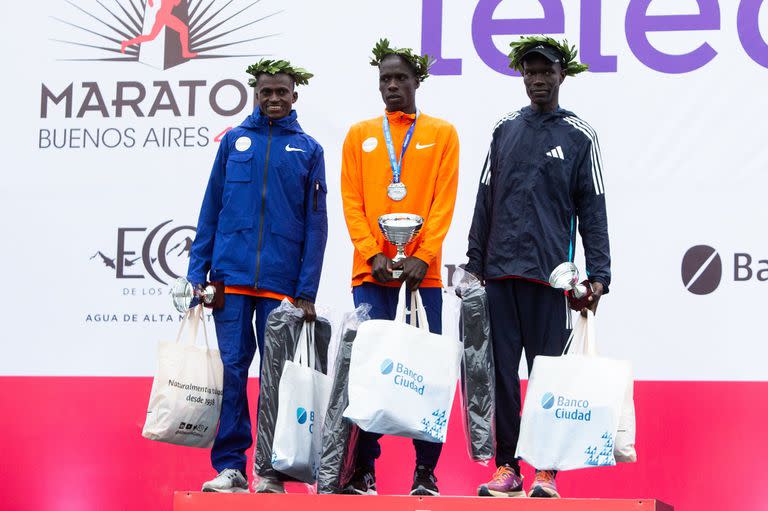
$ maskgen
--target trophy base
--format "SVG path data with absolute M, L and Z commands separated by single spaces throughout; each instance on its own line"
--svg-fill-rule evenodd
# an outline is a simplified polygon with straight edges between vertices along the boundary
M 402 275 L 403 271 L 401 270 L 392 270 L 392 277 L 395 279 L 399 279 Z
M 205 307 L 213 309 L 220 309 L 224 307 L 225 293 L 225 287 L 224 282 L 220 281 L 215 282 L 211 282 L 208 284 L 214 288 L 213 300 L 209 303 L 204 303 Z

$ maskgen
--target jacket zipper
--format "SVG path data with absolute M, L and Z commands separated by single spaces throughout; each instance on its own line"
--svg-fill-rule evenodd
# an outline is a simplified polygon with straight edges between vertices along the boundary
M 261 205 L 258 240 L 257 246 L 255 283 L 254 287 L 258 289 L 260 265 L 261 248 L 263 236 L 263 231 L 265 216 L 265 206 L 267 183 L 268 167 L 270 154 L 272 130 L 272 123 L 270 120 L 269 125 L 268 139 L 267 144 L 265 161 L 263 175 L 263 184 L 261 198 Z
M 314 184 L 314 190 L 313 205 L 313 209 L 316 213 L 318 210 L 318 197 L 320 186 L 319 180 L 316 180 Z

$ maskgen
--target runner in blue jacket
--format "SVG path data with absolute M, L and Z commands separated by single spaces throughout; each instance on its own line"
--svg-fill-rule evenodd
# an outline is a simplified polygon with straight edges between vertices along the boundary
M 537 355 L 560 356 L 570 333 L 570 312 L 563 291 L 549 287 L 548 278 L 553 269 L 564 261 L 573 261 L 577 227 L 583 240 L 588 277 L 594 292 L 589 308 L 594 312 L 601 295 L 607 293 L 610 282 L 610 257 L 602 163 L 599 144 L 594 129 L 574 114 L 559 107 L 559 88 L 565 77 L 585 70 L 586 66 L 575 62 L 575 48 L 546 37 L 528 37 L 512 44 L 511 67 L 521 71 L 531 105 L 505 116 L 494 127 L 490 149 L 482 172 L 469 240 L 467 270 L 486 283 L 496 374 L 496 472 L 492 480 L 477 489 L 480 496 L 525 497 L 519 463 L 515 456 L 520 427 L 521 396 L 518 368 L 524 348 L 529 372 Z M 529 494 L 533 497 L 558 497 L 554 471 L 543 470 L 538 472 Z
M 313 138 L 303 132 L 292 107 L 298 96 L 294 89 L 297 84 L 305 84 L 312 75 L 283 61 L 262 61 L 247 69 L 254 77 L 250 82 L 256 89 L 259 108 L 240 125 L 227 133 L 221 141 L 201 207 L 196 236 L 191 249 L 187 279 L 195 286 L 219 280 L 226 285 L 224 307 L 213 311 L 219 347 L 224 368 L 223 395 L 220 423 L 211 454 L 212 464 L 219 474 L 203 485 L 203 491 L 230 492 L 248 492 L 245 451 L 253 444 L 246 391 L 248 372 L 257 347 L 262 354 L 267 315 L 286 297 L 303 310 L 308 321 L 315 319 L 314 302 L 317 294 L 327 236 L 326 187 L 323 149 Z M 282 483 L 263 479 L 256 491 L 284 492 Z

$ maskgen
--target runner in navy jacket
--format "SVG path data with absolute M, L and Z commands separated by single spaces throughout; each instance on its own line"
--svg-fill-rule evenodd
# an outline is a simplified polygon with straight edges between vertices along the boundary
M 467 270 L 486 279 L 519 277 L 546 283 L 552 270 L 563 261 L 573 261 L 577 226 L 582 237 L 589 281 L 601 283 L 606 291 L 610 282 L 610 259 L 601 155 L 596 134 L 591 127 L 572 112 L 558 108 L 553 112 L 538 112 L 529 106 L 503 117 L 496 125 L 481 177 L 469 239 Z
M 518 368 L 524 348 L 529 372 L 537 355 L 558 356 L 562 353 L 570 331 L 570 311 L 563 292 L 548 285 L 548 278 L 553 269 L 564 261 L 573 261 L 577 226 L 583 240 L 587 271 L 594 293 L 590 307 L 594 311 L 601 295 L 607 292 L 610 281 L 610 260 L 601 154 L 595 130 L 574 114 L 559 107 L 559 88 L 565 77 L 583 71 L 586 66 L 575 63 L 575 52 L 565 45 L 546 37 L 532 37 L 513 44 L 512 66 L 521 71 L 531 105 L 505 116 L 494 127 L 491 144 L 483 169 L 469 238 L 466 269 L 486 283 L 496 370 L 496 475 L 477 490 L 480 496 L 525 496 L 519 463 L 515 456 L 520 426 L 521 395 Z M 538 471 L 529 495 L 536 497 L 558 497 L 554 471 Z
M 219 349 L 224 368 L 222 406 L 219 426 L 211 453 L 212 464 L 219 475 L 203 485 L 203 491 L 224 492 L 248 492 L 245 451 L 253 444 L 247 397 L 248 371 L 257 348 L 262 353 L 267 316 L 286 298 L 292 300 L 309 321 L 315 318 L 314 302 L 317 294 L 327 236 L 326 190 L 323 149 L 313 138 L 302 131 L 292 106 L 297 99 L 295 84 L 305 84 L 311 75 L 287 62 L 269 60 L 254 64 L 247 71 L 255 76 L 250 82 L 256 89 L 259 108 L 240 125 L 227 133 L 220 144 L 202 204 L 195 239 L 192 245 L 187 279 L 196 285 L 209 281 L 223 281 L 225 285 L 224 307 L 213 311 Z M 284 492 L 282 482 L 261 478 L 256 492 Z

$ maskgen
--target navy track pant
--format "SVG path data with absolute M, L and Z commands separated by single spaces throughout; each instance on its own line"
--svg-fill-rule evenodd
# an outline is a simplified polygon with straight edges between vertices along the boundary
M 353 297 L 356 308 L 362 303 L 371 304 L 370 319 L 395 320 L 399 292 L 399 288 L 381 286 L 371 283 L 364 283 L 353 288 Z M 419 288 L 426 314 L 430 332 L 442 334 L 442 288 Z M 361 430 L 358 442 L 358 448 L 356 466 L 361 467 L 372 468 L 382 452 L 378 441 L 382 435 L 374 433 L 365 432 Z M 437 443 L 420 440 L 413 440 L 416 453 L 416 464 L 434 468 L 439 458 L 442 448 L 442 443 Z M 410 308 L 410 293 L 406 293 L 407 299 L 406 305 Z
M 520 429 L 521 400 L 520 381 L 518 371 L 522 353 L 524 348 L 529 374 L 533 366 L 534 358 L 539 355 L 560 356 L 571 331 L 570 314 L 563 291 L 538 283 L 522 279 L 512 278 L 500 280 L 488 280 L 486 286 L 490 316 L 496 379 L 496 466 L 507 464 L 519 468 L 515 455 Z

